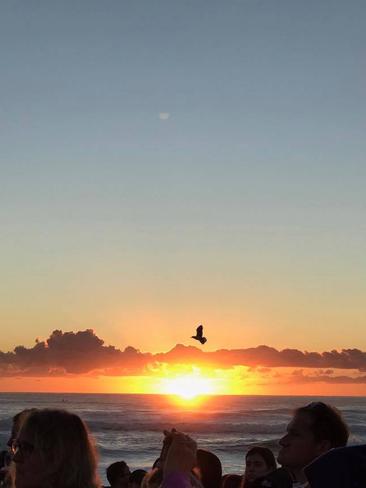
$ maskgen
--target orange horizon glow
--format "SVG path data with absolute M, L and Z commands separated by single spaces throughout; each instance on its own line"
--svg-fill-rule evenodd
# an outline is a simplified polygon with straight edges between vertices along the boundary
M 254 348 L 210 351 L 190 346 L 179 344 L 167 352 L 156 354 L 141 351 L 132 347 L 127 347 L 123 350 L 107 344 L 91 329 L 64 332 L 56 328 L 45 341 L 37 339 L 33 347 L 18 346 L 13 352 L 3 356 L 0 379 L 0 391 L 12 392 L 42 392 L 150 394 L 171 395 L 189 402 L 201 395 L 270 395 L 365 396 L 366 378 L 362 373 L 364 369 L 363 351 L 359 349 L 349 349 L 326 351 L 320 353 L 288 349 L 278 350 L 267 345 L 260 345 Z
M 364 384 L 328 384 L 319 382 L 311 384 L 298 382 L 291 369 L 279 368 L 269 371 L 259 371 L 244 367 L 235 367 L 228 369 L 216 369 L 187 364 L 173 366 L 163 365 L 147 374 L 138 376 L 68 375 L 57 377 L 34 377 L 0 378 L 0 392 L 70 393 L 141 394 L 157 394 L 170 396 L 177 402 L 181 404 L 197 404 L 201 397 L 221 395 L 271 395 L 316 396 L 365 396 L 365 388 Z

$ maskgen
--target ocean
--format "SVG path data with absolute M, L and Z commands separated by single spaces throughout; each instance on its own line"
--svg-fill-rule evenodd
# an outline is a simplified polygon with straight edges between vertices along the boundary
M 99 455 L 99 471 L 105 483 L 105 469 L 111 463 L 118 460 L 125 460 L 132 470 L 139 468 L 149 469 L 159 454 L 163 437 L 162 430 L 175 428 L 191 435 L 197 442 L 199 447 L 212 451 L 221 459 L 224 473 L 242 473 L 244 465 L 244 454 L 249 447 L 260 444 L 269 447 L 276 453 L 278 449 L 278 441 L 285 431 L 293 409 L 313 401 L 323 400 L 335 406 L 341 410 L 351 430 L 350 444 L 366 443 L 366 397 L 333 397 L 321 398 L 317 397 L 261 396 L 215 396 L 203 398 L 199 404 L 177 402 L 173 397 L 161 395 L 87 394 L 78 394 L 0 393 L 0 448 L 4 449 L 9 434 L 12 416 L 24 408 L 39 407 L 63 408 L 77 413 L 88 425 L 96 441 Z

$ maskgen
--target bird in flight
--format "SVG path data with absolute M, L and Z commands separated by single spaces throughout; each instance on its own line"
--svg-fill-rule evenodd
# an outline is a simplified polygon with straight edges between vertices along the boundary
M 204 344 L 207 340 L 207 338 L 205 337 L 203 337 L 203 325 L 199 325 L 196 330 L 196 334 L 195 336 L 191 336 L 191 338 L 198 340 L 201 344 Z

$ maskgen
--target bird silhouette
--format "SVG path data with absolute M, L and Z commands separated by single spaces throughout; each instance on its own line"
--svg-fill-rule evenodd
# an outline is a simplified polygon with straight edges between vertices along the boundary
M 199 325 L 196 330 L 196 335 L 190 337 L 192 338 L 199 341 L 202 345 L 203 344 L 207 341 L 207 338 L 205 337 L 203 337 L 203 325 Z

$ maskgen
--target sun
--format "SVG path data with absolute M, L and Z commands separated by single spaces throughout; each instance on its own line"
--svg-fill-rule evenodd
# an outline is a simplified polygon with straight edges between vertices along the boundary
M 192 400 L 199 396 L 215 394 L 215 387 L 213 379 L 191 374 L 192 375 L 185 375 L 172 378 L 165 378 L 161 386 L 161 393 L 171 395 L 175 395 L 185 400 Z

